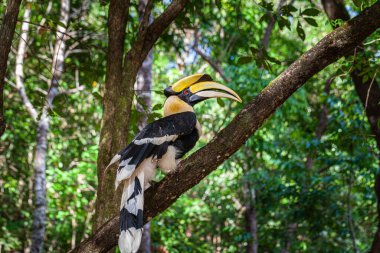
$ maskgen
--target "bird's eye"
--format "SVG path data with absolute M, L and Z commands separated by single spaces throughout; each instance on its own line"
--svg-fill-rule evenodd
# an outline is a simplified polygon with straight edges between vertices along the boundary
M 189 90 L 185 90 L 184 93 L 186 96 L 189 92 Z

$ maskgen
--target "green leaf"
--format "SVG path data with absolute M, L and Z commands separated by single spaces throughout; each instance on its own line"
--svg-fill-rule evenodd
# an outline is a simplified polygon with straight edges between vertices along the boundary
M 155 104 L 152 109 L 152 111 L 160 110 L 162 108 L 162 104 Z
M 246 64 L 252 62 L 253 58 L 254 57 L 248 56 L 243 56 L 238 59 L 238 64 L 241 65 Z
M 64 22 L 59 21 L 56 23 L 60 26 L 65 28 L 66 26 L 66 24 L 62 23 Z
M 283 6 L 280 10 L 283 15 L 288 16 L 292 16 L 291 12 L 295 12 L 298 10 L 292 5 L 287 5 Z
M 263 7 L 268 11 L 273 11 L 274 4 L 271 2 L 269 3 L 265 1 L 263 1 L 260 3 L 258 4 Z
M 305 16 L 304 20 L 309 24 L 315 27 L 318 27 L 318 25 L 315 19 L 311 18 L 306 18 Z
M 47 21 L 47 22 L 50 28 L 55 28 L 56 27 L 55 23 L 50 20 Z
M 305 40 L 305 33 L 300 22 L 298 20 L 297 27 L 297 32 L 299 36 L 302 40 Z
M 309 9 L 305 9 L 301 14 L 301 15 L 312 16 L 316 16 L 318 15 L 320 11 L 318 9 L 314 8 L 307 8 Z
M 267 12 L 262 16 L 261 17 L 259 20 L 260 23 L 265 22 L 263 21 L 269 22 L 270 13 L 268 12 Z
M 266 59 L 271 62 L 273 63 L 280 64 L 282 63 L 278 60 L 268 55 L 266 55 Z
M 281 30 L 286 26 L 290 31 L 291 29 L 291 25 L 290 21 L 286 18 L 285 17 L 281 17 L 278 23 L 279 25 L 280 30 Z
M 220 107 L 225 107 L 225 103 L 224 102 L 221 98 L 217 98 L 217 102 Z

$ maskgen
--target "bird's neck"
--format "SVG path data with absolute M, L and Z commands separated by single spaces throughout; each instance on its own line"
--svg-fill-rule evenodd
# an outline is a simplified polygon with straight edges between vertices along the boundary
M 164 116 L 168 116 L 174 114 L 185 112 L 194 112 L 193 107 L 188 104 L 176 96 L 169 96 L 165 102 L 164 107 Z

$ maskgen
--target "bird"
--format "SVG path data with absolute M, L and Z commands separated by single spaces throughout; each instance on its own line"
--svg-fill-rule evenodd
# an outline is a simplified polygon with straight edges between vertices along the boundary
M 123 189 L 120 207 L 120 215 L 119 219 L 120 231 L 118 243 L 119 247 L 121 253 L 134 253 L 138 251 L 141 241 L 143 229 L 143 219 L 144 191 L 150 186 L 150 182 L 155 175 L 156 169 L 159 168 L 165 173 L 175 170 L 181 158 L 189 151 L 193 148 L 200 137 L 202 132 L 201 126 L 198 121 L 193 107 L 198 103 L 210 98 L 226 98 L 234 100 L 241 103 L 242 101 L 238 94 L 228 87 L 214 81 L 210 75 L 206 74 L 195 74 L 183 78 L 172 85 L 164 89 L 166 100 L 163 107 L 164 117 L 161 118 L 145 126 L 135 137 L 130 144 L 112 158 L 106 169 L 113 164 L 118 163 L 115 182 L 115 190 L 121 184 L 123 184 Z

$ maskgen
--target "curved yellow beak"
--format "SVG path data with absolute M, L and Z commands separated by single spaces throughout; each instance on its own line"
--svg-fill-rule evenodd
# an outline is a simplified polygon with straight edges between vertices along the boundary
M 180 92 L 194 84 L 198 82 L 205 81 L 212 81 L 213 79 L 207 74 L 193 74 L 195 75 L 188 76 L 178 81 L 171 86 L 172 91 L 176 92 L 176 93 Z
M 207 98 L 228 98 L 236 101 L 241 103 L 243 101 L 242 100 L 238 94 L 228 87 L 218 83 L 210 81 L 205 81 L 207 82 L 200 82 L 193 85 L 189 88 L 190 92 L 197 95 L 197 96 Z
M 211 76 L 207 74 L 193 74 L 195 75 L 188 76 L 178 81 L 171 86 L 167 87 L 164 91 L 165 95 L 168 97 L 173 95 L 177 95 L 187 89 L 191 92 L 191 94 L 189 102 L 193 105 L 199 102 L 209 98 L 228 98 L 234 100 L 238 102 L 242 102 L 242 100 L 236 92 L 224 85 L 214 82 Z

